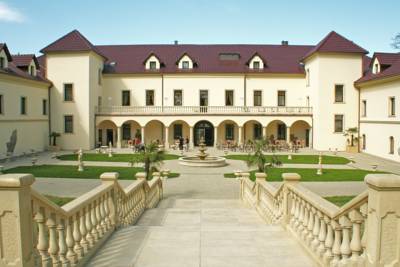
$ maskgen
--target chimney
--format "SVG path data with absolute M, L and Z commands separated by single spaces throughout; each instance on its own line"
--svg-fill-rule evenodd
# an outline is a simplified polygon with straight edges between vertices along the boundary
M 178 40 L 175 40 L 174 43 L 174 45 L 178 45 Z
M 281 45 L 286 45 L 286 47 L 289 43 L 290 42 L 286 40 L 282 40 Z

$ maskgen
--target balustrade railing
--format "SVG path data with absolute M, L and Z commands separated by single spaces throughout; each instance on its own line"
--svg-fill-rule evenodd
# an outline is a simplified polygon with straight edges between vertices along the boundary
M 142 115 L 157 114 L 161 115 L 180 114 L 200 115 L 203 114 L 251 114 L 282 115 L 312 115 L 312 107 L 297 107 L 265 106 L 261 107 L 247 106 L 98 106 L 96 109 L 96 113 L 100 115 Z
M 146 208 L 155 207 L 162 198 L 162 181 L 159 173 L 153 173 L 152 181 L 146 181 L 145 174 L 140 172 L 136 176 L 137 180 L 127 187 L 123 189 L 117 181 L 119 173 L 105 173 L 100 176 L 102 184 L 60 208 L 45 197 L 30 187 L 34 180 L 33 175 L 0 175 L 0 187 L 3 191 L 0 198 L 4 197 L 4 191 L 8 198 L 8 205 L 0 205 L 1 214 L 10 213 L 10 217 L 0 218 L 3 227 L 0 229 L 2 238 L 1 248 L 4 252 L 0 264 L 2 266 L 83 266 L 115 229 L 120 227 L 134 224 Z M 16 246 L 13 253 L 11 247 Z M 9 219 L 18 218 L 13 221 Z
M 280 224 L 298 240 L 313 258 L 319 266 L 343 267 L 352 266 L 384 266 L 384 263 L 398 262 L 400 254 L 390 254 L 392 244 L 398 247 L 400 241 L 389 238 L 397 228 L 397 221 L 385 217 L 391 214 L 395 217 L 400 215 L 400 205 L 394 205 L 392 201 L 400 201 L 400 177 L 388 174 L 368 175 L 366 179 L 369 189 L 362 193 L 340 208 L 302 186 L 299 182 L 301 177 L 297 174 L 283 174 L 283 183 L 277 188 L 266 181 L 266 175 L 261 173 L 256 174 L 256 182 L 248 182 L 249 173 L 236 173 L 241 180 L 241 199 L 255 208 L 268 223 Z M 383 244 L 381 240 L 385 238 L 391 245 Z

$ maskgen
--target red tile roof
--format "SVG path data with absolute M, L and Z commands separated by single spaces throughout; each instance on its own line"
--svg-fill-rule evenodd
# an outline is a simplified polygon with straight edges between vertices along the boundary
M 32 60 L 33 60 L 36 66 L 36 68 L 39 68 L 39 63 L 35 55 L 33 54 L 21 54 L 16 55 L 12 55 L 13 62 L 15 66 L 20 67 L 28 67 Z
M 372 81 L 379 80 L 396 76 L 400 76 L 400 53 L 375 53 L 372 59 L 371 60 L 372 63 L 376 57 L 381 65 L 381 70 L 379 73 L 375 73 L 377 74 L 372 73 L 372 67 L 371 65 L 369 69 L 365 74 L 365 75 L 356 81 L 355 84 L 358 85 L 362 83 Z M 382 68 L 382 64 L 383 65 L 387 68 Z
M 102 55 L 92 43 L 87 39 L 77 30 L 74 30 L 60 38 L 44 48 L 39 52 L 46 53 L 50 52 L 71 51 L 76 51 L 74 52 L 83 51 L 92 51 L 98 54 L 106 59 L 104 55 Z
M 355 53 L 368 54 L 368 51 L 359 46 L 353 42 L 340 35 L 334 31 L 332 31 L 322 40 L 311 50 L 303 57 L 303 60 L 309 57 L 315 53 L 318 52 L 330 52 L 351 53 Z
M 105 73 L 150 73 L 145 67 L 142 61 L 154 53 L 164 65 L 159 71 L 161 73 L 175 73 L 180 71 L 175 63 L 185 52 L 197 63 L 197 67 L 190 70 L 185 70 L 185 72 L 202 73 L 245 73 L 254 72 L 245 63 L 257 52 L 266 62 L 267 67 L 260 72 L 269 73 L 287 73 L 300 74 L 304 73 L 303 67 L 300 63 L 300 60 L 313 46 L 287 45 L 180 45 L 106 45 L 96 46 L 97 49 L 109 59 L 104 70 Z M 240 60 L 220 60 L 218 56 L 222 53 L 240 53 Z M 116 62 L 114 66 L 108 63 L 112 62 Z
M 363 63 L 362 61 L 363 67 L 363 74 L 365 74 L 369 70 L 371 62 L 372 59 L 370 57 L 366 56 L 363 57 Z

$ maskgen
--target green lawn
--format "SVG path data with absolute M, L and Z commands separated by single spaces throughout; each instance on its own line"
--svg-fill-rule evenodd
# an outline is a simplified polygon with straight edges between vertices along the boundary
M 119 180 L 134 180 L 136 172 L 142 172 L 144 168 L 138 167 L 113 167 L 91 166 L 86 166 L 84 171 L 82 172 L 77 171 L 78 167 L 69 165 L 66 166 L 62 165 L 39 165 L 35 166 L 23 166 L 17 167 L 10 169 L 4 171 L 4 173 L 30 173 L 37 177 L 44 177 L 67 178 L 78 178 L 95 179 L 99 179 L 100 175 L 105 172 L 119 172 Z M 169 178 L 179 177 L 179 174 L 177 173 L 170 173 Z
M 113 154 L 113 157 L 108 157 L 108 154 L 85 153 L 83 156 L 83 160 L 86 161 L 93 161 L 124 162 L 130 162 L 137 158 L 138 154 Z M 62 155 L 58 156 L 58 159 L 63 160 L 73 161 L 77 161 L 78 155 L 76 154 L 65 154 L 67 155 Z M 165 160 L 169 160 L 178 159 L 179 157 L 178 155 L 170 154 L 165 154 Z
M 71 197 L 60 197 L 48 195 L 45 195 L 46 199 L 47 198 L 54 203 L 59 206 L 62 206 L 75 199 Z
M 297 173 L 301 175 L 301 181 L 359 181 L 363 181 L 365 176 L 370 173 L 380 173 L 365 170 L 355 169 L 344 170 L 336 169 L 323 169 L 323 175 L 316 175 L 317 169 L 288 168 L 269 168 L 268 173 L 267 181 L 282 181 L 282 173 Z M 223 175 L 227 178 L 231 178 L 235 177 L 233 173 L 228 173 Z M 255 171 L 251 171 L 250 179 L 255 180 Z
M 303 155 L 293 154 L 292 156 L 292 160 L 288 160 L 288 155 L 277 155 L 278 159 L 283 163 L 302 164 L 318 164 L 319 156 L 317 155 Z M 335 156 L 329 156 L 323 155 L 322 158 L 322 163 L 325 164 L 346 164 L 350 162 L 347 158 Z M 248 155 L 227 155 L 226 158 L 229 159 L 238 160 L 242 160 L 246 161 L 248 157 Z M 268 161 L 271 161 L 272 155 L 266 155 Z
M 356 196 L 332 196 L 330 197 L 325 197 L 325 199 L 331 202 L 337 206 L 340 207 L 342 206 L 354 198 Z

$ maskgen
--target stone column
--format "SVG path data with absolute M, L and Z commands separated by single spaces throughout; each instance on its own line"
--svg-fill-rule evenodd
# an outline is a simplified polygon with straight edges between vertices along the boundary
M 121 148 L 122 136 L 122 131 L 121 127 L 117 127 L 117 148 Z
M 169 127 L 165 127 L 165 136 L 164 134 L 165 140 L 165 144 L 164 142 L 165 149 L 169 149 Z
M 0 235 L 2 240 L 2 247 L 0 265 L 5 266 L 34 266 L 35 263 L 33 247 L 33 225 L 30 187 L 36 179 L 30 174 L 6 174 L 4 175 L 0 175 L 0 215 L 1 231 Z
M 313 129 L 314 128 L 310 127 L 309 134 L 309 147 L 312 148 L 313 148 Z
M 194 146 L 194 134 L 193 127 L 191 126 L 189 126 L 189 148 L 193 148 Z
M 144 145 L 145 142 L 145 127 L 141 127 L 141 140 Z
M 290 127 L 286 127 L 286 141 L 289 145 L 290 141 L 290 136 L 291 130 L 290 132 Z
M 217 147 L 218 135 L 218 126 L 214 127 L 214 144 L 213 144 L 215 148 Z
M 243 128 L 244 127 L 240 126 L 238 128 L 238 144 L 241 145 L 243 144 L 243 140 L 241 139 L 243 139 L 242 134 Z
M 283 173 L 282 176 L 285 188 L 284 189 L 284 196 L 283 203 L 284 207 L 283 214 L 284 218 L 283 222 L 286 227 L 288 225 L 290 221 L 290 217 L 291 205 L 293 205 L 293 204 L 289 199 L 289 193 L 286 187 L 288 185 L 298 184 L 300 182 L 301 178 L 300 174 L 294 173 Z
M 266 126 L 264 127 L 263 128 L 263 135 L 264 139 L 268 139 L 267 132 L 267 126 Z
M 398 230 L 400 213 L 400 176 L 392 174 L 368 174 L 365 179 L 368 186 L 368 210 L 367 225 L 366 266 L 390 266 L 396 262 L 400 262 L 400 255 L 398 249 L 400 246 L 400 234 Z

